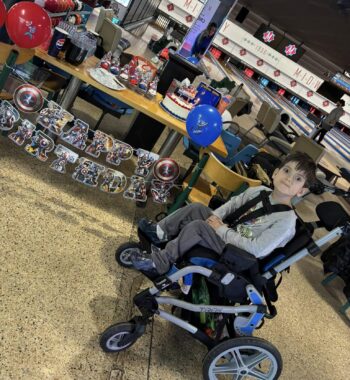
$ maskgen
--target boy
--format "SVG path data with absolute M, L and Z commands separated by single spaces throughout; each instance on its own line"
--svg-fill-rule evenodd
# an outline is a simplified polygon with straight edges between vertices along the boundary
M 238 225 L 232 229 L 224 221 L 230 214 L 250 200 L 257 197 L 262 190 L 270 190 L 263 186 L 248 189 L 243 193 L 233 198 L 214 211 L 202 204 L 194 203 L 178 210 L 161 221 L 157 224 L 150 223 L 144 219 L 140 220 L 139 227 L 155 244 L 164 241 L 168 241 L 164 249 L 153 247 L 151 255 L 136 248 L 130 255 L 134 268 L 141 270 L 151 276 L 161 275 L 167 272 L 172 264 L 197 244 L 211 249 L 220 254 L 228 243 L 245 250 L 258 258 L 265 257 L 278 247 L 282 247 L 291 240 L 295 233 L 296 216 L 293 210 L 271 213 Z M 310 157 L 304 153 L 296 152 L 288 156 L 274 172 L 272 177 L 274 188 L 269 198 L 271 204 L 281 204 L 290 206 L 293 197 L 304 195 L 308 188 L 315 180 L 316 165 Z M 253 209 L 249 210 L 247 214 L 262 207 L 261 201 Z

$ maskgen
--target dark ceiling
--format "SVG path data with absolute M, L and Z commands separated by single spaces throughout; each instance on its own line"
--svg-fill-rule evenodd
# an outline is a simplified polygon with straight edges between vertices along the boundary
M 350 0 L 240 0 L 239 4 L 246 6 L 249 10 L 255 13 L 296 39 L 299 42 L 303 42 L 306 46 L 335 64 L 346 70 L 350 71 Z

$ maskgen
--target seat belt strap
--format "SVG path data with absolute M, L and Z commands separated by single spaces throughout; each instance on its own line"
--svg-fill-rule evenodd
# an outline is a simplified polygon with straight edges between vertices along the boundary
M 264 197 L 266 193 L 268 199 L 268 195 L 272 193 L 265 190 L 262 190 L 257 197 L 254 198 L 250 200 L 236 210 L 225 218 L 224 222 L 228 224 L 229 225 L 234 223 L 239 219 L 247 212 L 252 208 L 262 201 L 262 197 Z

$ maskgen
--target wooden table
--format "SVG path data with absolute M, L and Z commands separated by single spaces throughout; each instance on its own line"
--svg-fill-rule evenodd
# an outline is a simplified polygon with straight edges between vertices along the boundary
M 72 77 L 62 97 L 61 106 L 65 109 L 69 109 L 72 105 L 82 82 L 84 82 L 121 101 L 129 105 L 142 113 L 147 115 L 156 120 L 169 127 L 171 131 L 160 149 L 158 153 L 161 157 L 170 156 L 183 135 L 188 136 L 185 123 L 172 117 L 159 106 L 159 102 L 163 99 L 159 93 L 155 100 L 150 100 L 139 94 L 131 90 L 127 89 L 120 91 L 109 89 L 96 81 L 89 75 L 88 70 L 96 67 L 99 60 L 95 57 L 90 57 L 79 66 L 72 65 L 63 60 L 50 56 L 44 51 L 36 48 L 35 55 L 39 58 L 71 75 Z M 208 149 L 224 157 L 228 155 L 223 141 L 220 136 Z

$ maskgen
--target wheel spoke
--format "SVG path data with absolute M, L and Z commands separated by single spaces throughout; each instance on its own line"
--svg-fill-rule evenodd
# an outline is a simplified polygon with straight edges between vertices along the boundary
M 238 370 L 232 366 L 232 363 L 226 363 L 224 364 L 216 365 L 213 369 L 213 373 L 216 374 L 230 374 L 234 375 L 238 374 Z
M 264 360 L 268 358 L 268 356 L 264 353 L 260 353 L 250 357 L 246 360 L 246 364 L 249 369 L 251 369 L 255 367 Z
M 270 379 L 270 375 L 269 373 L 267 374 L 261 372 L 255 369 L 249 371 L 248 375 L 251 376 L 255 377 L 257 379 L 262 380 L 266 380 Z
M 239 368 L 244 367 L 245 365 L 244 361 L 239 349 L 237 348 L 233 350 L 233 357 L 236 363 L 238 369 Z

